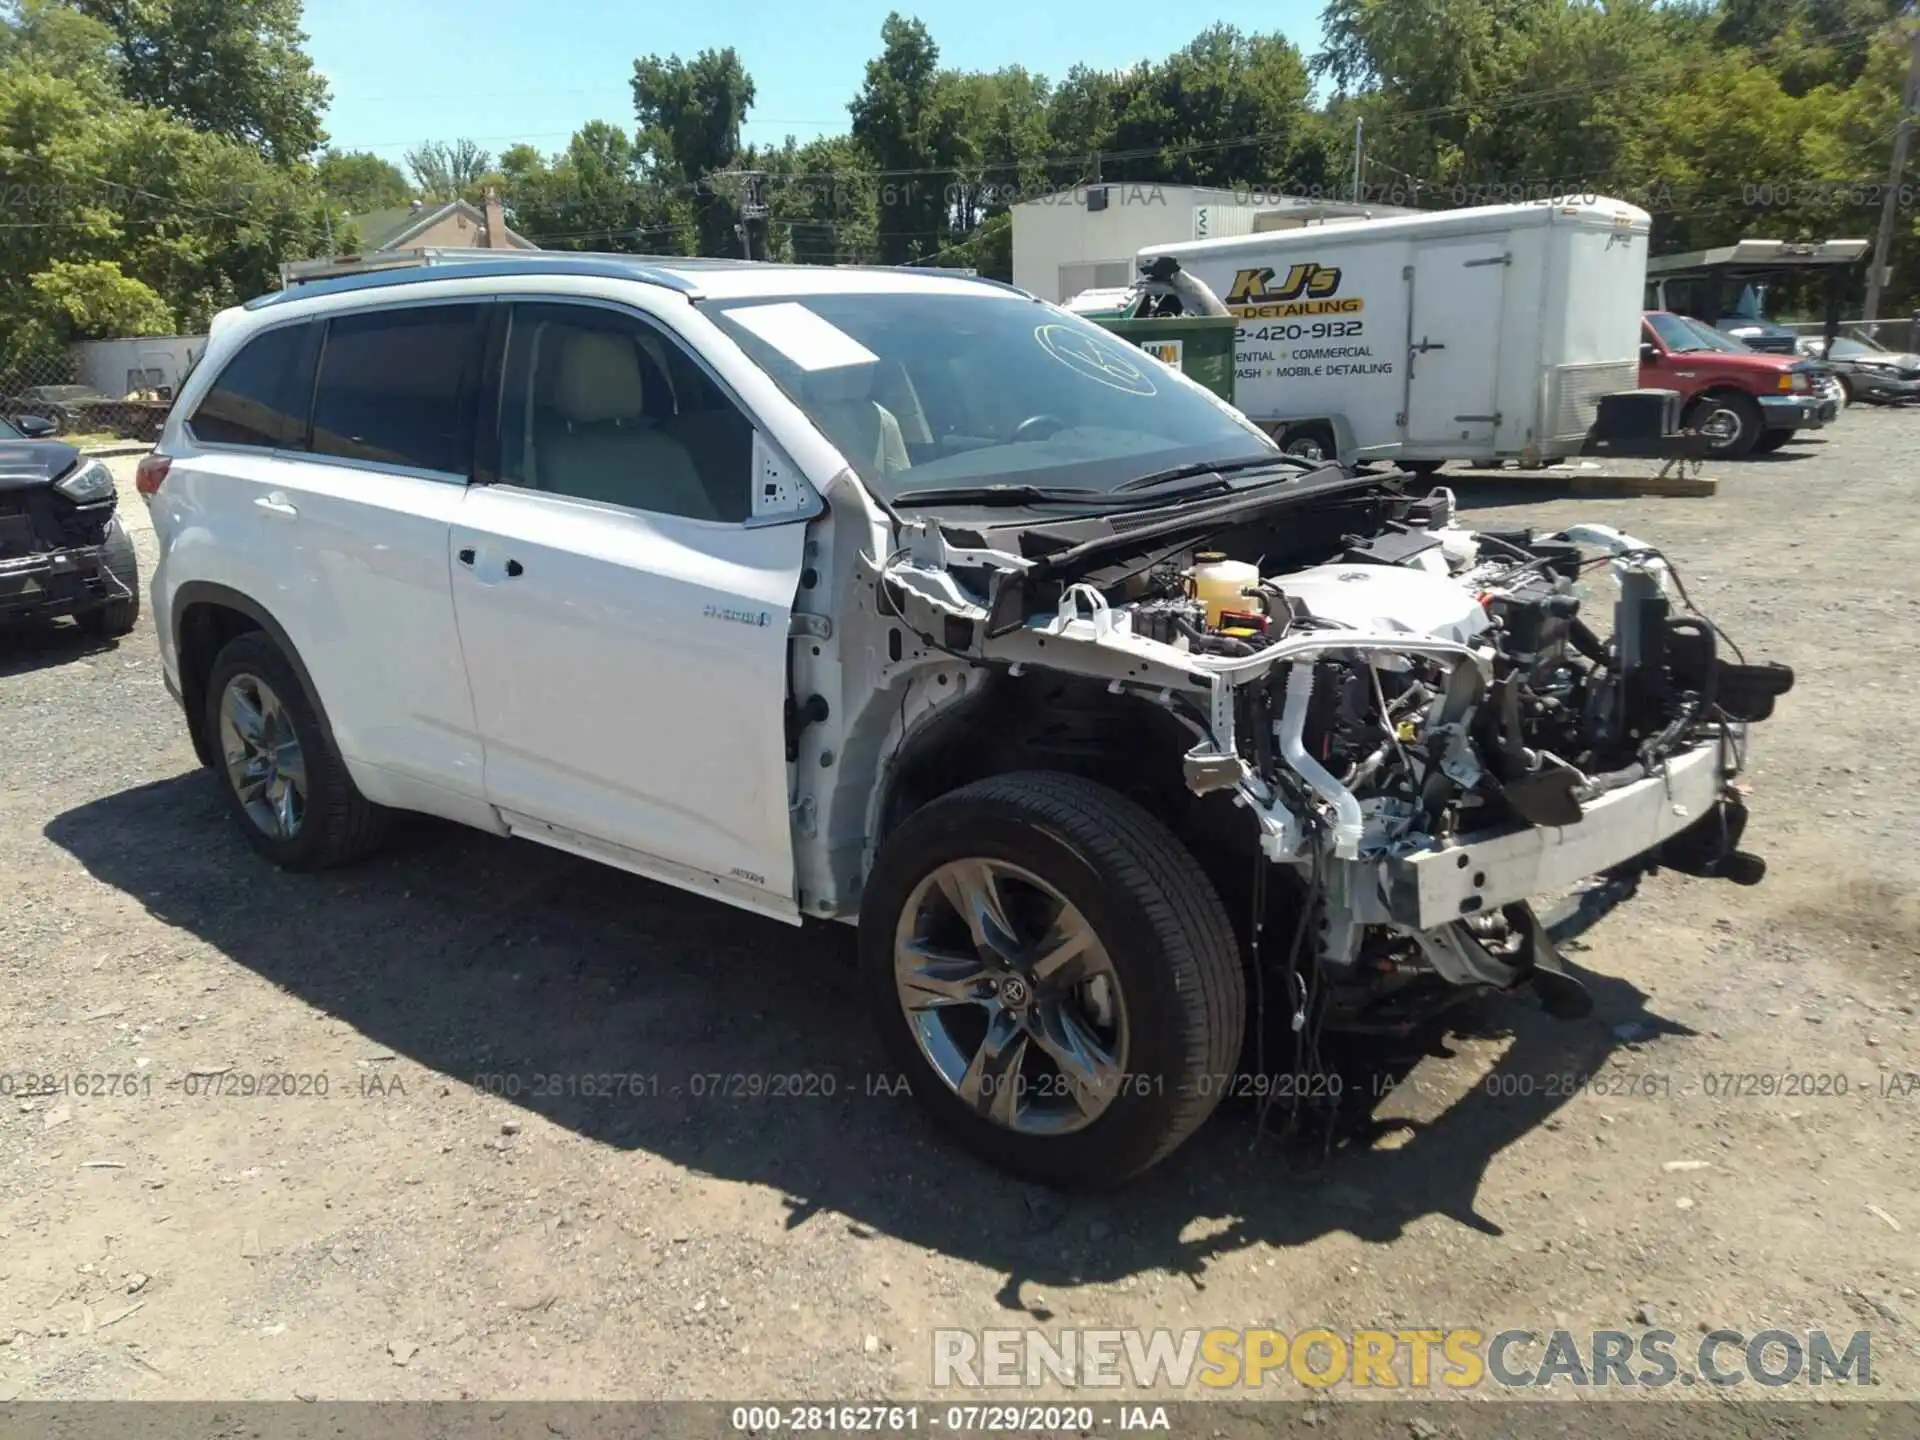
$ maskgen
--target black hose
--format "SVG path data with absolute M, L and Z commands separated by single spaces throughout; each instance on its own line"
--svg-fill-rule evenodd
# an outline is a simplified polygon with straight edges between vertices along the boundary
M 1187 637 L 1191 644 L 1203 652 L 1229 656 L 1250 656 L 1258 653 L 1257 648 L 1247 642 L 1232 637 L 1207 634 L 1182 617 L 1175 616 L 1175 624 L 1179 631 Z
M 1596 665 L 1610 666 L 1611 659 L 1606 646 L 1589 626 L 1576 617 L 1570 621 L 1568 635 L 1576 650 Z

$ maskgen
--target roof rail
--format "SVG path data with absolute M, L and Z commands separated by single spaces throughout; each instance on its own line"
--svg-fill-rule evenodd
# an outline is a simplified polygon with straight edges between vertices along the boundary
M 307 297 L 346 293 L 433 280 L 478 279 L 530 274 L 574 275 L 631 280 L 663 287 L 695 298 L 699 288 L 685 278 L 640 261 L 601 254 L 564 254 L 548 251 L 511 251 L 445 248 L 416 251 L 417 257 L 390 263 L 374 262 L 379 268 L 300 281 L 293 277 L 291 287 L 254 298 L 244 308 L 252 310 Z

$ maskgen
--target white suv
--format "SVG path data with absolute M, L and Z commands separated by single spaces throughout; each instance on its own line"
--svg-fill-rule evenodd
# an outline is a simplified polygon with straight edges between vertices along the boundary
M 1153 1164 L 1198 1125 L 1252 1057 L 1301 1077 L 1288 1093 L 1332 1093 L 1307 1077 L 1323 1028 L 1412 1026 L 1471 990 L 1532 985 L 1553 1011 L 1578 1013 L 1583 999 L 1524 900 L 1608 866 L 1660 863 L 1752 881 L 1762 866 L 1735 847 L 1745 813 L 1729 788 L 1745 730 L 1792 681 L 1783 668 L 1730 663 L 1655 551 L 1611 530 L 1480 536 L 1454 525 L 1450 495 L 1285 457 L 1233 408 L 1103 330 L 1003 285 L 916 272 L 529 255 L 321 281 L 225 313 L 141 475 L 161 545 L 150 593 L 168 682 L 253 847 L 290 870 L 346 862 L 377 845 L 393 810 L 420 811 L 558 847 L 777 918 L 858 920 L 863 974 L 890 1054 L 937 1117 L 995 1161 L 1046 1181 L 1113 1182 Z M 1583 548 L 1608 554 L 1622 593 L 1606 640 L 1578 615 Z

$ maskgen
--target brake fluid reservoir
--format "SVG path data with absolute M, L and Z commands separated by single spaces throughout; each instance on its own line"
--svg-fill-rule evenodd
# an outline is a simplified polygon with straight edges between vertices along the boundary
M 1216 553 L 1204 553 L 1195 556 L 1195 563 L 1189 573 L 1196 598 L 1204 603 L 1208 627 L 1219 628 L 1223 609 L 1248 610 L 1255 606 L 1244 598 L 1244 593 L 1257 585 L 1261 577 L 1257 565 L 1230 560 Z

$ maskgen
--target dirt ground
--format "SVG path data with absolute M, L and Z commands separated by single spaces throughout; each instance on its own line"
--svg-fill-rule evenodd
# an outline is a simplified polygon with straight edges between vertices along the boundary
M 1071 1199 L 1009 1181 L 946 1146 L 887 1084 L 846 969 L 848 931 L 782 927 L 530 845 L 422 824 L 372 864 L 316 878 L 277 874 L 245 850 L 163 689 L 149 619 L 123 644 L 89 647 L 68 629 L 0 638 L 0 1205 L 0 1398 L 862 1397 L 927 1395 L 935 1326 L 1429 1326 L 1871 1331 L 1876 1398 L 1920 1397 L 1920 1099 L 1897 1078 L 1920 1067 L 1920 856 L 1912 807 L 1920 754 L 1905 641 L 1920 618 L 1920 414 L 1854 410 L 1820 440 L 1716 470 L 1721 491 L 1708 499 L 1569 499 L 1551 479 L 1460 487 L 1477 520 L 1555 528 L 1582 516 L 1664 545 L 1702 605 L 1753 654 L 1792 663 L 1800 684 L 1756 738 L 1749 842 L 1772 866 L 1756 890 L 1661 874 L 1571 944 L 1599 1004 L 1592 1019 L 1559 1024 L 1526 999 L 1500 1002 L 1430 1052 L 1374 1110 L 1381 1123 L 1333 1152 L 1279 1142 L 1231 1108 L 1145 1180 L 1117 1195 Z M 718 1076 L 806 1075 L 805 1099 L 716 1099 Z M 120 1093 L 26 1096 L 27 1076 L 116 1076 Z M 154 543 L 124 460 L 116 461 L 147 568 Z M 610 1095 L 584 1094 L 578 1077 L 627 1076 Z

